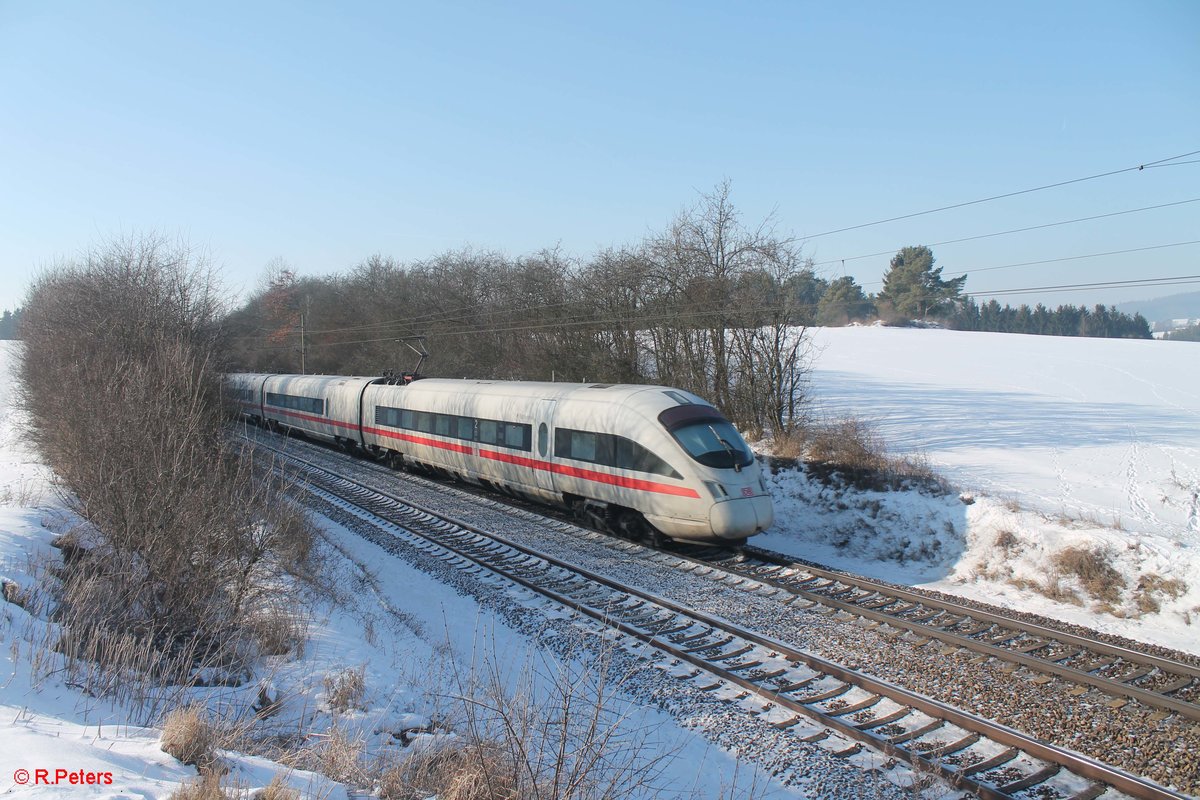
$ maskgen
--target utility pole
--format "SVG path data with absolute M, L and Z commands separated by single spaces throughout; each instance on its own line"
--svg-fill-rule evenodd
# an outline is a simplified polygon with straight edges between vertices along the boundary
M 306 315 L 301 312 L 300 319 L 300 370 L 301 374 L 306 374 L 305 364 L 306 354 Z

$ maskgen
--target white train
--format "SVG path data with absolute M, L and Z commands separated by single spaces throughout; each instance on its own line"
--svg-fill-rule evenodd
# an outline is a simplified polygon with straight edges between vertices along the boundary
M 404 384 L 376 377 L 257 374 L 233 374 L 227 380 L 230 393 L 253 423 L 295 429 L 397 466 L 413 466 L 573 510 L 578 515 L 631 538 L 668 538 L 683 541 L 737 543 L 773 524 L 773 508 L 758 464 L 739 433 L 713 406 L 690 392 L 659 386 L 423 379 Z

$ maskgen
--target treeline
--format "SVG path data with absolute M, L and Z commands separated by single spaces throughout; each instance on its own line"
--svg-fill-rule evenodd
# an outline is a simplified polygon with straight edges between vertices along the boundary
M 602 251 L 587 259 L 576 259 L 554 249 L 519 258 L 468 249 L 406 264 L 384 256 L 372 256 L 345 275 L 299 279 L 278 263 L 258 292 L 227 320 L 237 364 L 243 369 L 314 373 L 376 374 L 413 368 L 421 345 L 431 354 L 421 371 L 428 376 L 569 381 L 660 383 L 683 387 L 711 400 L 747 431 L 785 433 L 799 417 L 806 352 L 805 327 L 815 321 L 827 284 L 817 279 L 795 240 L 777 235 L 769 222 L 747 227 L 730 201 L 727 183 L 679 215 L 666 230 L 632 247 Z
M 280 631 L 294 629 L 286 602 L 285 575 L 307 572 L 313 550 L 308 526 L 243 448 L 225 434 L 228 415 L 222 407 L 223 345 L 220 326 L 226 312 L 208 269 L 190 253 L 151 237 L 120 241 L 43 273 L 30 288 L 22 322 L 23 349 L 19 366 L 21 401 L 29 416 L 32 440 L 67 492 L 69 506 L 85 523 L 60 540 L 65 562 L 56 594 L 55 620 L 63 627 L 62 652 L 119 675 L 129 670 L 168 681 L 186 681 L 199 666 L 233 681 L 260 652 L 279 652 Z
M 1200 341 L 1200 325 L 1192 325 L 1168 332 L 1162 337 L 1166 340 L 1177 341 L 1189 341 L 1193 342 Z
M 1027 305 L 1016 307 L 1001 305 L 994 299 L 982 305 L 977 304 L 971 297 L 959 304 L 946 319 L 947 326 L 955 330 L 1000 332 L 1063 336 L 1152 339 L 1149 322 L 1139 313 L 1130 315 L 1102 305 L 1096 305 L 1090 310 L 1084 306 L 1064 305 L 1051 309 L 1039 303 L 1032 308 Z
M 22 309 L 19 308 L 14 311 L 4 310 L 2 315 L 0 315 L 0 340 L 10 340 L 18 338 L 18 328 L 22 314 Z

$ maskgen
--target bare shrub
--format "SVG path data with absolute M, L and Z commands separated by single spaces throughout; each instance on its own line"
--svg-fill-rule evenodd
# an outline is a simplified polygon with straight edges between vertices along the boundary
M 1120 602 L 1120 594 L 1126 585 L 1125 579 L 1111 564 L 1111 553 L 1102 548 L 1069 547 L 1055 554 L 1053 561 L 1055 567 L 1059 574 L 1076 578 L 1090 596 L 1105 603 L 1114 604 Z
M 847 417 L 836 421 L 810 425 L 803 430 L 805 457 L 809 471 L 820 479 L 829 482 L 836 476 L 857 488 L 877 490 L 904 488 L 913 484 L 942 493 L 951 491 L 949 484 L 936 473 L 922 454 L 899 457 L 889 455 L 885 442 L 871 423 L 856 417 Z
M 888 465 L 885 444 L 874 428 L 860 418 L 849 417 L 838 421 L 810 428 L 807 432 L 807 459 L 854 470 L 882 472 Z
M 344 712 L 354 708 L 361 708 L 365 694 L 365 665 L 357 668 L 350 668 L 326 675 L 323 680 L 328 705 L 335 711 Z
M 652 784 L 672 755 L 662 751 L 660 742 L 653 749 L 646 746 L 643 733 L 622 730 L 623 717 L 609 708 L 613 698 L 620 690 L 625 677 L 610 675 L 611 653 L 599 652 L 584 675 L 559 664 L 528 665 L 525 672 L 512 681 L 494 662 L 478 668 L 469 676 L 459 676 L 459 685 L 453 697 L 460 753 L 453 758 L 492 794 L 462 795 L 470 798 L 514 797 L 562 800 L 624 796 Z
M 162 750 L 185 764 L 197 766 L 203 772 L 213 763 L 216 740 L 216 733 L 204 708 L 199 705 L 191 705 L 178 708 L 169 713 L 164 721 L 160 746 Z
M 775 458 L 791 460 L 799 460 L 804 456 L 806 448 L 805 436 L 802 431 L 791 431 L 785 434 L 777 435 L 772 442 L 771 453 Z
M 103 641 L 137 639 L 169 661 L 186 652 L 195 666 L 220 670 L 233 681 L 257 653 L 251 620 L 292 576 L 313 571 L 311 537 L 303 517 L 282 499 L 282 484 L 262 479 L 271 465 L 225 437 L 226 412 L 221 405 L 221 302 L 208 265 L 189 251 L 150 236 L 118 241 L 44 273 L 31 288 L 23 321 L 25 344 L 19 368 L 21 400 L 30 417 L 32 437 L 42 456 L 60 478 L 70 506 L 98 535 L 82 559 L 65 557 L 58 620 L 71 630 L 71 652 L 112 659 L 139 648 L 105 648 Z M 118 674 L 128 665 L 110 660 L 105 664 Z M 186 672 L 162 677 L 185 681 Z

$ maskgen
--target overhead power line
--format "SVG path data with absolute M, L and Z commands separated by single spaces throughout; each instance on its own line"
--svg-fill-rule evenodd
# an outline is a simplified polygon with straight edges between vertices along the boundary
M 1133 171 L 1140 171 L 1150 167 L 1175 166 L 1191 162 L 1182 162 L 1178 160 L 1200 154 L 1200 149 L 1171 157 L 1096 174 L 986 197 L 892 217 L 831 230 L 800 237 L 803 241 L 843 232 L 861 229 L 887 223 L 969 206 L 976 205 L 1002 199 L 1093 180 Z
M 962 293 L 967 296 L 1001 296 L 1023 294 L 1038 292 L 1072 291 L 1081 289 L 1094 290 L 1117 288 L 1137 288 L 1182 285 L 1200 283 L 1200 275 L 1180 276 L 1119 281 L 1098 282 L 1078 284 L 1046 286 L 971 292 Z
M 927 247 L 935 247 L 1024 232 L 1043 229 L 1130 214 L 1199 202 L 1200 198 L 1191 199 L 1121 211 L 1043 224 L 944 241 L 930 243 Z M 821 266 L 849 261 L 894 254 L 896 249 L 844 258 L 832 259 L 819 262 L 814 262 L 812 266 Z
M 663 321 L 698 320 L 708 317 L 728 316 L 731 312 L 729 308 L 708 309 L 681 313 L 677 307 L 668 307 L 655 312 L 635 317 L 597 317 L 515 324 L 486 328 L 439 331 L 437 336 L 454 336 L 488 334 L 521 333 L 552 329 L 573 329 L 631 323 L 640 325 Z M 1128 280 L 1016 288 L 962 293 L 968 297 L 1017 295 L 1038 292 L 1051 293 L 1065 291 L 1120 289 L 1200 284 L 1200 274 Z M 397 341 L 397 336 L 382 337 L 310 344 L 309 348 L 365 344 Z M 755 308 L 759 313 L 781 313 L 815 308 L 816 304 L 792 304 Z M 266 351 L 294 349 L 287 345 L 253 348 L 258 351 Z
M 1200 244 L 1200 239 L 1182 242 L 1111 251 L 1024 262 L 981 268 L 974 268 L 953 273 L 949 275 L 975 274 L 981 272 L 985 272 L 1034 265 L 1063 262 L 1091 258 L 1161 249 Z

